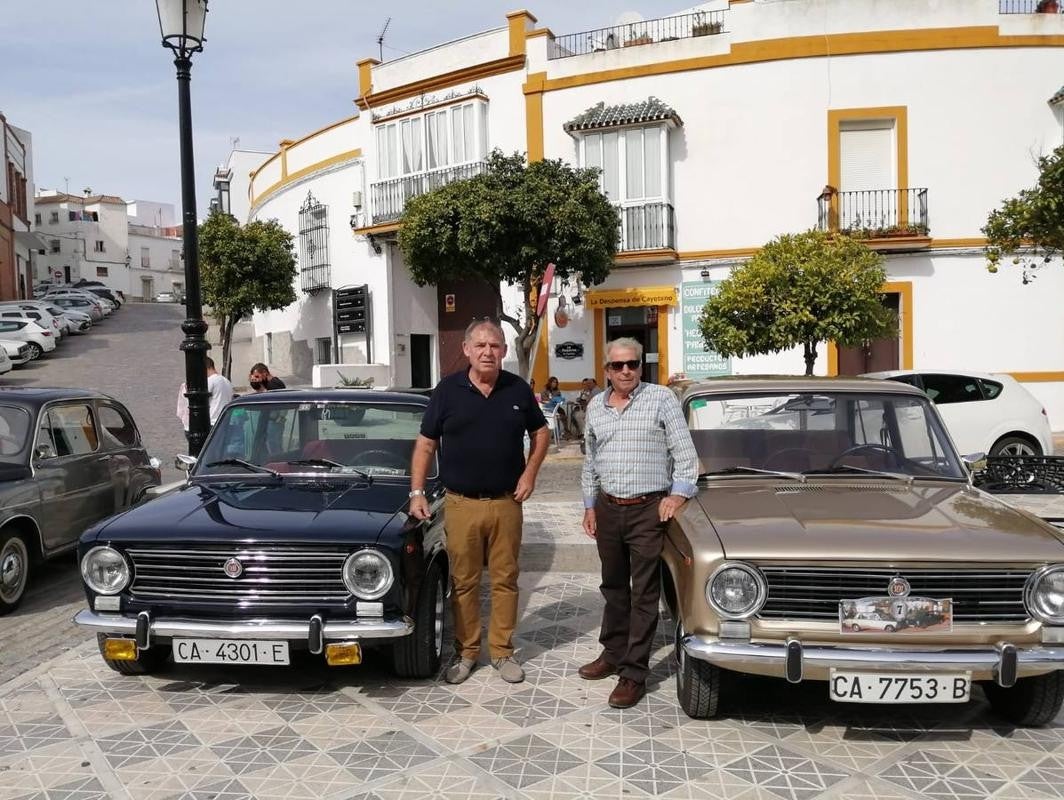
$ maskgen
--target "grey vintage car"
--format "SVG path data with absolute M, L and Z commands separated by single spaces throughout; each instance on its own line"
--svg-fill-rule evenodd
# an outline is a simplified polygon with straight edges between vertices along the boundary
M 665 595 L 676 624 L 678 696 L 687 714 L 701 719 L 718 714 L 722 682 L 736 672 L 823 683 L 828 698 L 841 703 L 965 703 L 978 683 L 996 712 L 1018 725 L 1043 725 L 1055 719 L 1064 701 L 1064 532 L 972 486 L 969 465 L 980 459 L 959 456 L 928 396 L 912 386 L 886 381 L 803 378 L 728 378 L 678 387 L 700 461 L 699 492 L 670 525 L 663 554 Z
M 147 455 L 132 415 L 121 403 L 104 394 L 83 390 L 55 388 L 0 388 L 0 616 L 14 610 L 23 598 L 33 563 L 74 550 L 81 532 L 94 523 L 140 501 L 148 487 L 160 485 L 159 463 Z

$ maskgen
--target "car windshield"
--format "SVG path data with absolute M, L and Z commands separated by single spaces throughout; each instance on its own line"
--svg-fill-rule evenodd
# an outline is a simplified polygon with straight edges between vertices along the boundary
M 229 475 L 276 477 L 270 473 L 310 473 L 362 477 L 393 476 L 408 477 L 415 440 L 419 433 L 424 407 L 418 404 L 322 401 L 300 402 L 283 401 L 231 405 L 223 413 L 198 459 L 193 476 Z
M 733 474 L 756 474 L 756 470 L 786 473 L 790 475 L 835 474 L 852 476 L 887 474 L 904 477 L 940 477 L 966 480 L 966 474 L 927 398 L 905 395 L 821 391 L 693 396 L 687 403 L 687 418 L 700 461 L 700 472 L 707 476 Z
M 27 448 L 30 430 L 30 414 L 24 409 L 13 406 L 0 405 L 0 461 L 8 462 L 21 461 L 20 455 Z

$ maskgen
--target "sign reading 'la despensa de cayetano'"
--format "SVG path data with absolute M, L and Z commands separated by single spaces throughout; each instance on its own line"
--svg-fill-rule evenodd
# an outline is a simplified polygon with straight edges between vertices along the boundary
M 731 360 L 705 347 L 699 327 L 699 320 L 706 302 L 718 289 L 720 281 L 698 281 L 681 283 L 681 304 L 684 372 L 687 378 L 696 379 L 715 376 L 732 374 Z

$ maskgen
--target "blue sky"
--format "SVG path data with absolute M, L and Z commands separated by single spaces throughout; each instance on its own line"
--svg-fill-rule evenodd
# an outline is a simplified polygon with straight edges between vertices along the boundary
M 176 82 L 172 61 L 160 43 L 155 4 L 149 0 L 28 0 L 0 0 L 0 51 L 5 55 L 0 107 L 10 123 L 33 133 L 36 186 L 78 192 L 85 188 L 133 199 L 180 203 Z M 350 0 L 211 0 L 205 51 L 195 56 L 192 81 L 198 205 L 205 209 L 213 168 L 224 161 L 234 136 L 242 148 L 272 150 L 280 139 L 297 137 L 355 112 L 358 59 L 379 54 L 376 38 L 387 17 L 392 17 L 385 41 L 385 60 L 505 23 L 505 14 L 522 4 L 487 0 L 447 3 L 401 0 L 375 4 Z M 534 0 L 526 7 L 558 35 L 612 24 L 623 11 L 638 11 L 648 18 L 667 16 L 685 7 L 683 0 Z

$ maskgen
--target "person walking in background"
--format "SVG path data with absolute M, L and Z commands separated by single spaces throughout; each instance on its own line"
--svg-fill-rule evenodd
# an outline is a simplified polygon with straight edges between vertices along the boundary
M 188 441 L 189 433 L 189 412 L 186 383 L 182 382 L 179 388 L 176 409 L 176 415 L 182 424 L 186 439 Z
M 228 403 L 232 401 L 234 394 L 233 386 L 229 380 L 217 372 L 212 358 L 206 356 L 207 378 L 207 385 L 209 396 L 209 414 L 211 426 L 215 425 L 222 411 Z
M 669 388 L 640 382 L 642 347 L 635 339 L 620 338 L 608 343 L 606 369 L 611 381 L 610 388 L 588 400 L 585 435 L 586 454 L 581 479 L 585 509 L 582 529 L 595 540 L 601 563 L 601 590 L 605 600 L 600 636 L 603 650 L 599 657 L 577 670 L 583 679 L 596 680 L 619 674 L 619 680 L 608 701 L 613 708 L 633 707 L 645 694 L 652 642 L 657 624 L 660 587 L 659 564 L 667 524 L 696 490 L 698 461 L 696 451 L 678 400 Z
M 488 632 L 490 661 L 502 679 L 513 684 L 524 680 L 524 671 L 514 658 L 512 637 L 517 623 L 519 556 L 523 524 L 522 503 L 531 496 L 550 438 L 545 418 L 529 385 L 518 376 L 500 369 L 507 350 L 502 328 L 492 319 L 471 322 L 465 333 L 462 352 L 469 360 L 469 369 L 444 377 L 432 392 L 415 445 L 411 468 L 410 515 L 424 521 L 432 515 L 423 487 L 435 454 L 439 451 L 439 472 L 446 490 L 445 505 L 446 546 L 451 568 L 455 642 L 455 659 L 444 675 L 449 684 L 465 682 L 477 665 L 481 641 L 480 591 L 485 555 L 491 584 L 491 608 Z M 526 431 L 532 440 L 529 456 L 525 463 L 523 441 Z
M 265 364 L 260 362 L 253 365 L 249 372 L 249 385 L 252 390 L 256 392 L 261 392 L 270 390 L 285 389 L 286 387 L 285 383 L 271 374 L 269 368 Z

